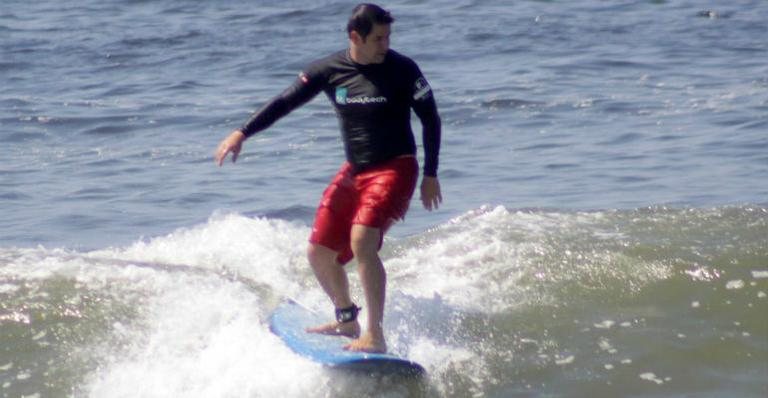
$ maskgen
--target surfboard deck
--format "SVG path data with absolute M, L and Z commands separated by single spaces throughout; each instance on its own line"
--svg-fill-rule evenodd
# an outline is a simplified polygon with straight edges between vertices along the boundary
M 342 348 L 348 343 L 349 339 L 341 336 L 330 336 L 305 332 L 306 328 L 326 323 L 328 319 L 291 300 L 282 304 L 275 309 L 270 318 L 270 330 L 284 341 L 286 345 L 296 353 L 330 368 L 335 369 L 381 374 L 393 374 L 417 377 L 422 375 L 425 371 L 423 367 L 417 363 L 392 354 L 366 353 L 346 351 Z

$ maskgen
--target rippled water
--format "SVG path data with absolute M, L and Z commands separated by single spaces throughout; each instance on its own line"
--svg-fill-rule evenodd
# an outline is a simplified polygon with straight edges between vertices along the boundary
M 343 158 L 337 123 L 327 99 L 320 97 L 248 142 L 238 164 L 215 168 L 211 153 L 219 140 L 292 80 L 305 63 L 345 46 L 343 24 L 353 4 L 338 1 L 302 2 L 83 1 L 76 4 L 6 1 L 0 8 L 0 346 L 0 396 L 462 396 L 765 396 L 768 391 L 768 183 L 768 5 L 764 1 L 712 2 L 676 1 L 462 1 L 388 2 L 395 18 L 392 47 L 416 59 L 435 90 L 445 128 L 440 173 L 445 202 L 438 212 L 427 213 L 415 201 L 405 223 L 395 228 L 383 252 L 390 278 L 387 326 L 392 349 L 424 364 L 429 373 L 421 382 L 359 378 L 329 373 L 292 354 L 269 331 L 264 321 L 275 304 L 290 296 L 328 310 L 303 256 L 304 246 L 319 194 Z

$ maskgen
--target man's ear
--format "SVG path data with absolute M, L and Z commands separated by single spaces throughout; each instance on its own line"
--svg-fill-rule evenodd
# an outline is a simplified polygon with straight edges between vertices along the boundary
M 352 42 L 356 45 L 361 45 L 365 43 L 365 41 L 362 37 L 357 31 L 354 30 L 350 32 L 349 37 Z

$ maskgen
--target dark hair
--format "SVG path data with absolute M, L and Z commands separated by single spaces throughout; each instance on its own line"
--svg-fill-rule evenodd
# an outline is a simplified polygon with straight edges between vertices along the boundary
M 367 3 L 363 3 L 358 5 L 354 8 L 347 25 L 347 31 L 349 35 L 354 30 L 364 38 L 368 36 L 372 30 L 374 24 L 384 24 L 388 25 L 395 21 L 389 12 L 374 4 Z

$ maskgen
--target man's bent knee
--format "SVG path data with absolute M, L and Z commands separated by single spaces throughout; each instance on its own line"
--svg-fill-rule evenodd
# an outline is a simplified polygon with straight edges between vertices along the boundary
M 352 228 L 351 239 L 351 247 L 353 252 L 357 258 L 366 257 L 373 255 L 377 255 L 381 242 L 381 230 L 378 228 L 355 224 Z
M 313 267 L 332 265 L 336 263 L 337 253 L 331 249 L 321 245 L 313 243 L 310 243 L 307 249 L 307 256 L 310 263 Z

